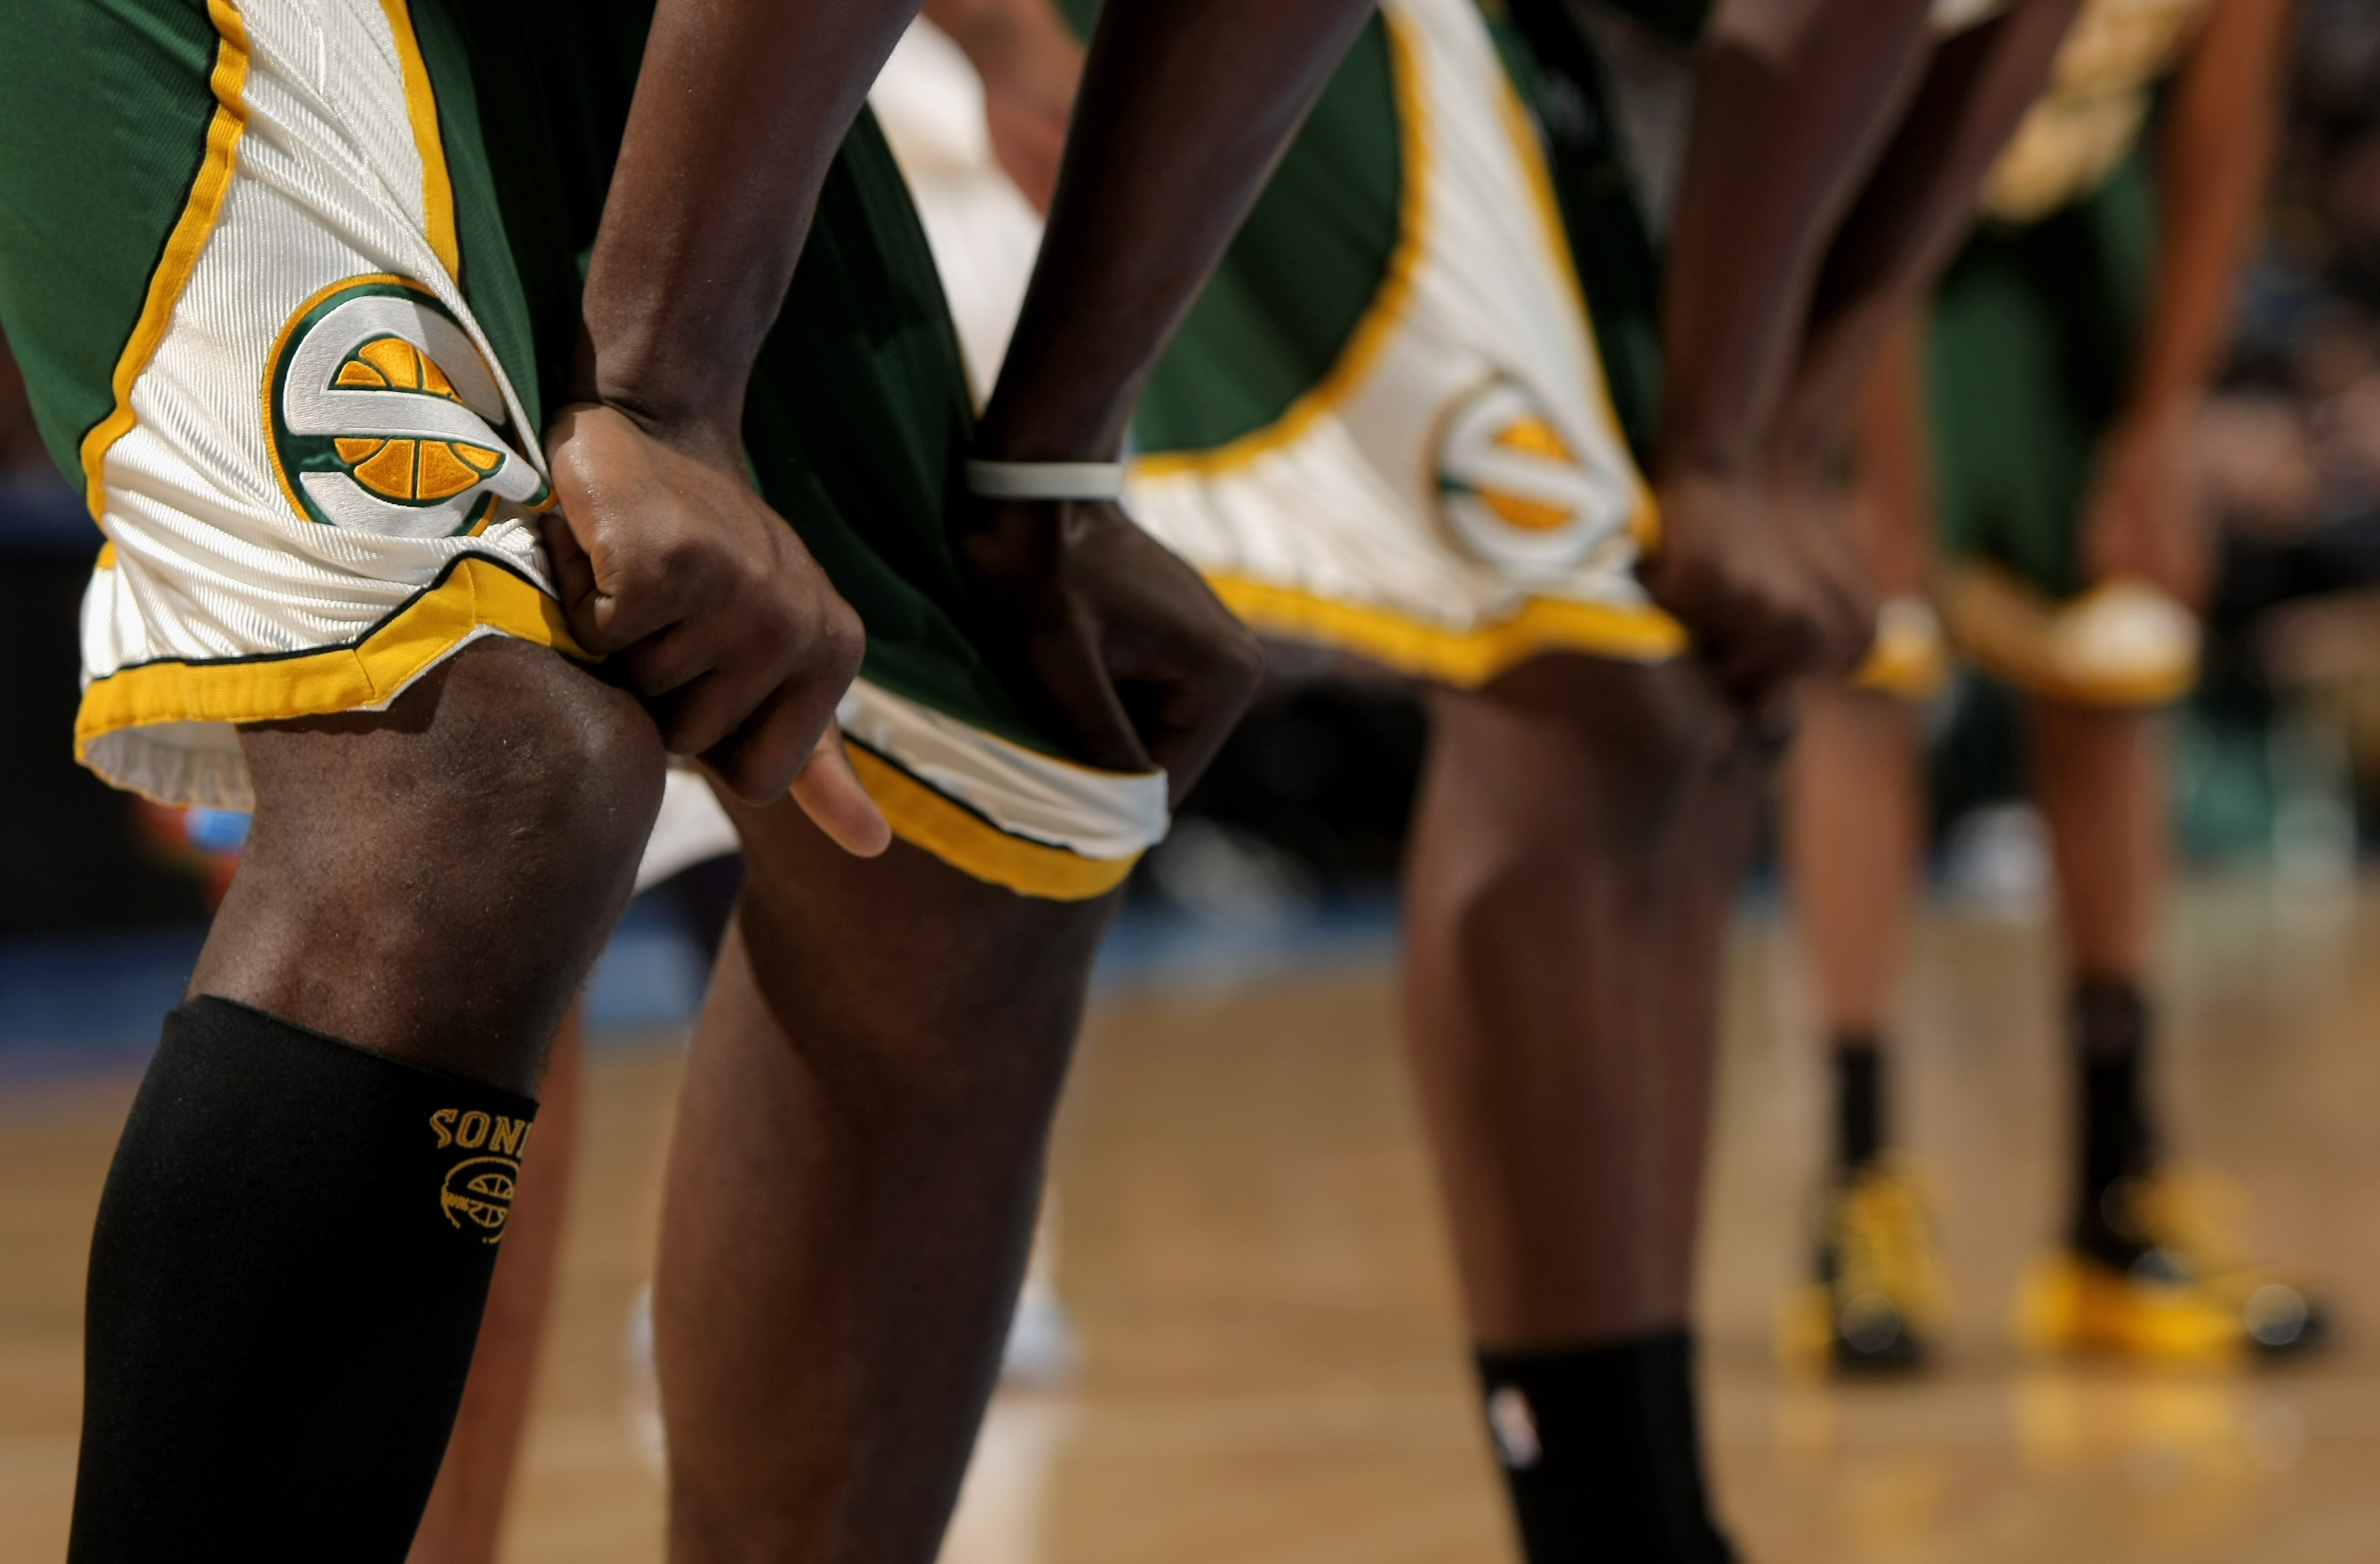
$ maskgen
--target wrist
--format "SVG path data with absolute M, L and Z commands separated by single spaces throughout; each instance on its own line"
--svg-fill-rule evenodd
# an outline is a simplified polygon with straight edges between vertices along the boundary
M 1004 395 L 998 390 L 978 426 L 968 455 L 978 460 L 1004 463 L 1110 463 L 1120 461 L 1129 422 L 1128 403 L 1123 410 L 1107 402 L 1066 406 L 1058 398 L 1029 394 Z
M 582 308 L 582 326 L 571 372 L 569 399 L 615 408 L 650 434 L 674 443 L 738 429 L 749 359 L 710 350 L 656 312 L 604 308 L 600 283 L 590 278 Z
M 692 460 L 743 479 L 746 474 L 746 459 L 739 429 L 733 423 L 707 416 L 666 417 L 631 401 L 613 400 L 599 394 L 579 394 L 553 413 L 551 427 L 559 428 L 570 416 L 590 414 L 613 418 L 627 424 L 640 436 Z

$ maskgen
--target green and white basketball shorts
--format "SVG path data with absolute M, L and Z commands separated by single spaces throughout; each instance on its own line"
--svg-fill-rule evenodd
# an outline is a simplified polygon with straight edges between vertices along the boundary
M 2070 704 L 2118 708 L 2158 707 L 2186 696 L 2197 681 L 2201 632 L 2193 613 L 2146 581 L 2094 579 L 2086 559 L 2086 508 L 2105 443 L 2125 410 L 2148 321 L 2157 262 L 2158 199 L 2152 133 L 2158 86 L 2181 61 L 2205 8 L 2198 0 L 2089 0 L 2062 44 L 2050 86 L 2033 106 L 1985 182 L 1985 217 L 1937 286 L 1928 321 L 1926 364 L 1942 616 L 1959 652 L 1982 670 L 2033 694 Z
M 1649 663 L 1681 652 L 1684 632 L 1646 600 L 1634 568 L 1658 531 L 1654 502 L 1621 431 L 1539 131 L 1509 62 L 1475 0 L 1384 0 L 1378 19 L 1360 37 L 1155 374 L 1138 417 L 1127 502 L 1137 520 L 1203 569 L 1224 600 L 1259 631 L 1340 647 L 1416 676 L 1468 687 L 1543 652 L 1565 650 Z
M 540 541 L 552 496 L 538 435 L 563 392 L 577 335 L 577 298 L 650 13 L 633 0 L 13 0 L 0 10 L 0 314 L 56 459 L 82 483 L 105 540 L 85 605 L 79 755 L 107 780 L 163 800 L 241 807 L 250 796 L 234 725 L 385 707 L 419 676 L 478 637 L 504 634 L 576 656 Z M 760 492 L 795 527 L 868 628 L 868 659 L 840 713 L 860 773 L 900 834 L 968 873 L 1031 895 L 1082 898 L 1111 889 L 1167 825 L 1164 778 L 1099 771 L 1075 761 L 967 637 L 968 604 L 947 536 L 973 416 L 958 353 L 925 241 L 880 134 L 863 119 L 833 165 L 801 267 L 753 372 L 744 432 Z

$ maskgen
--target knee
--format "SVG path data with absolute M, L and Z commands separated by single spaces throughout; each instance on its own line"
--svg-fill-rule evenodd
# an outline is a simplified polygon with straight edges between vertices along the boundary
M 433 805 L 450 817 L 485 810 L 480 834 L 504 855 L 540 858 L 565 853 L 630 882 L 661 805 L 666 760 L 656 727 L 636 698 L 549 656 L 527 676 L 484 691 L 481 678 L 462 692 L 475 716 L 441 755 L 449 767 L 433 794 Z
M 1744 791 L 1731 784 L 1745 769 L 1737 720 L 1697 670 L 1679 664 L 1648 668 L 1581 658 L 1539 658 L 1476 695 L 1444 697 L 1439 704 L 1439 742 L 1454 767 L 1490 773 L 1480 788 L 1521 873 L 1619 867 L 1657 858 L 1673 847 L 1682 832 L 1704 826 L 1718 797 Z
M 194 989 L 240 1000 L 363 1046 L 525 1091 L 534 1085 L 536 1061 L 625 902 L 661 793 L 662 756 L 654 727 L 634 700 L 546 649 L 492 637 L 463 649 L 384 709 L 243 729 L 242 742 L 258 798 L 254 830 L 194 979 Z
M 249 730 L 243 743 L 257 794 L 257 826 L 249 857 L 291 867 L 340 866 L 380 873 L 385 885 L 405 886 L 433 867 L 445 888 L 441 903 L 504 902 L 520 911 L 572 915 L 625 893 L 660 802 L 664 758 L 653 724 L 636 701 L 547 649 L 492 637 L 468 646 L 419 681 L 384 711 L 314 719 Z
M 839 1103 L 839 1114 L 882 1135 L 955 1145 L 1038 1139 L 1056 1098 L 1081 1020 L 1087 978 L 1108 917 L 1104 903 L 1038 902 L 982 886 L 904 843 L 881 859 L 862 863 L 832 850 L 789 857 L 766 824 L 749 834 L 751 867 L 735 941 L 778 1038 L 801 1059 L 806 1073 Z M 722 1020 L 735 1021 L 735 950 L 722 961 L 711 1002 Z

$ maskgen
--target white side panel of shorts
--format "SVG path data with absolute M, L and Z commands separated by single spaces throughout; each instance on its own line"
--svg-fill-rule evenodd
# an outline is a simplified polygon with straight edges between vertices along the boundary
M 836 713 L 844 734 L 946 797 L 958 803 L 1009 835 L 1063 849 L 1090 859 L 1115 861 L 1131 859 L 1163 840 L 1170 823 L 1167 777 L 1161 772 L 1125 774 L 1099 770 L 1036 752 L 914 702 L 863 679 L 855 682 Z
M 492 556 L 542 585 L 545 568 L 534 520 L 516 506 L 501 506 L 478 537 L 412 538 L 316 522 L 293 504 L 275 472 L 266 385 L 284 331 L 315 297 L 352 280 L 386 274 L 428 291 L 461 325 L 499 389 L 511 429 L 527 424 L 519 401 L 427 236 L 422 161 L 414 139 L 399 55 L 386 14 L 374 0 L 246 0 L 249 58 L 241 101 L 245 121 L 220 213 L 173 308 L 167 329 L 131 390 L 134 426 L 109 448 L 103 463 L 103 522 L 115 556 L 86 597 L 82 628 L 85 684 L 144 663 L 249 659 L 349 645 L 429 585 L 459 555 Z M 542 471 L 535 439 L 507 441 L 491 429 L 487 439 L 511 461 Z M 157 793 L 143 777 L 111 777 Z
M 1136 517 L 1204 570 L 1459 629 L 1500 620 L 1531 598 L 1564 599 L 1626 610 L 1646 606 L 1634 576 L 1631 521 L 1650 503 L 1609 407 L 1591 329 L 1529 146 L 1530 129 L 1472 0 L 1389 0 L 1382 10 L 1415 78 L 1400 96 L 1405 134 L 1423 143 L 1405 176 L 1421 181 L 1424 210 L 1407 231 L 1410 292 L 1398 303 L 1392 282 L 1373 308 L 1386 315 L 1386 337 L 1359 383 L 1291 441 L 1216 469 L 1162 455 L 1136 467 L 1127 495 Z M 1454 515 L 1440 498 L 1441 479 L 1463 456 L 1448 442 L 1469 406 L 1489 395 L 1529 408 L 1557 432 L 1572 459 L 1529 465 L 1506 450 L 1489 453 L 1517 492 L 1568 510 L 1561 526 L 1536 531 Z

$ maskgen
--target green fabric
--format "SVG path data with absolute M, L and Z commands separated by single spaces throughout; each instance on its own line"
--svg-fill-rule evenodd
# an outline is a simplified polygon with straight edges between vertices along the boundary
M 964 497 L 961 464 L 973 432 L 968 385 L 930 250 L 892 154 L 871 115 L 864 112 L 825 181 L 815 223 L 777 322 L 760 350 L 747 392 L 745 431 L 750 467 L 762 494 L 793 526 L 865 624 L 868 641 L 864 674 L 887 689 L 1028 746 L 1063 756 L 1066 747 L 1041 730 L 967 638 L 969 611 L 946 527 Z M 488 116 L 490 180 L 502 208 L 548 406 L 564 391 L 576 345 L 580 264 L 594 237 L 639 62 L 650 0 L 416 0 L 452 6 L 480 67 L 479 108 Z
M 1603 66 L 1563 0 L 1506 0 L 1486 11 L 1500 55 L 1537 125 L 1583 294 L 1586 299 L 1615 415 L 1638 463 L 1650 463 L 1655 437 L 1663 375 L 1659 327 L 1660 261 L 1629 180 Z M 1696 0 L 1688 0 L 1679 10 L 1695 9 Z
M 458 281 L 468 304 L 520 397 L 531 428 L 543 428 L 545 417 L 526 299 L 506 236 L 473 83 L 469 45 L 445 5 L 408 1 L 418 42 L 437 98 L 441 137 L 454 196 L 461 266 Z
M 1620 12 L 1667 41 L 1683 47 L 1697 44 L 1716 0 L 1600 0 L 1604 4 Z
M 1937 532 L 1947 555 L 1997 562 L 2058 600 L 2082 590 L 2080 515 L 2101 440 L 2124 404 L 2155 269 L 2156 205 L 2148 155 L 2138 147 L 2095 193 L 2028 225 L 1987 223 L 1973 236 L 1939 285 L 1931 315 L 1925 362 L 1933 435 Z
M 944 522 L 965 500 L 961 464 L 973 433 L 970 394 L 930 251 L 890 151 L 871 117 L 862 116 L 822 191 L 818 218 L 782 315 L 756 366 L 745 419 L 747 445 L 765 496 L 788 517 L 868 627 L 867 676 L 891 690 L 1030 746 L 1062 756 L 1065 747 L 1039 732 L 965 636 L 968 606 Z
M 1397 240 L 1403 177 L 1390 46 L 1384 24 L 1375 18 L 1359 37 L 1153 374 L 1135 418 L 1135 437 L 1143 453 L 1208 450 L 1270 425 L 1331 370 L 1383 285 Z M 1597 66 L 1559 0 L 1513 0 L 1488 12 L 1489 30 L 1519 92 L 1545 132 L 1550 173 L 1622 430 L 1641 459 L 1649 449 L 1659 394 L 1658 264 L 1607 126 Z
M 963 494 L 960 463 L 973 430 L 966 382 L 929 247 L 893 160 L 871 117 L 863 115 L 831 171 L 805 253 L 752 378 L 745 430 L 752 469 L 765 497 L 795 527 L 864 622 L 868 678 L 937 710 L 1054 755 L 1066 747 L 1042 732 L 967 638 L 968 608 L 946 528 Z M 52 448 L 71 473 L 80 435 L 112 408 L 109 379 L 202 156 L 215 40 L 201 0 L 0 0 L 0 320 L 26 369 Z M 408 0 L 434 86 L 455 200 L 466 296 L 533 418 L 543 418 L 566 393 L 577 347 L 581 262 L 595 236 L 650 19 L 651 0 Z
M 1366 26 L 1292 144 L 1155 371 L 1135 413 L 1135 436 L 1143 453 L 1210 449 L 1270 425 L 1330 370 L 1381 286 L 1396 246 L 1402 176 L 1390 49 L 1384 25 L 1376 18 Z
M 209 84 L 218 42 L 202 0 L 6 0 L 0 6 L 0 322 L 31 391 L 40 431 L 55 460 L 80 489 L 80 442 L 113 408 L 112 375 L 142 309 L 150 279 L 203 161 L 206 136 L 215 105 Z

